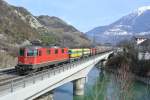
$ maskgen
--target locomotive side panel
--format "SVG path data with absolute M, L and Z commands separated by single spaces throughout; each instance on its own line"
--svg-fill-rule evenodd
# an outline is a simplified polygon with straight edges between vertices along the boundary
M 38 51 L 40 52 L 38 57 L 37 58 L 37 62 L 34 66 L 34 69 L 37 68 L 46 66 L 55 64 L 67 61 L 69 60 L 69 56 L 67 52 L 68 52 L 68 49 L 66 48 L 56 48 L 58 49 L 54 48 L 45 48 L 41 50 Z

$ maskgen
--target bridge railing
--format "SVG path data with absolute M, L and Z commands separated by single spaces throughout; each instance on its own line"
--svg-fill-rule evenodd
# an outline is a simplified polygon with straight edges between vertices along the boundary
M 97 57 L 98 55 L 94 56 L 92 56 L 87 58 L 81 59 L 78 61 L 77 61 L 67 64 L 59 66 L 57 68 L 46 70 L 48 71 L 44 71 L 39 73 L 35 73 L 31 75 L 29 75 L 25 77 L 13 80 L 12 80 L 9 82 L 1 86 L 0 87 L 0 96 L 4 95 L 11 92 L 17 91 L 19 89 L 24 88 L 30 85 L 35 84 L 38 82 L 43 80 L 47 78 L 50 78 L 61 73 L 71 69 L 75 67 L 76 67 L 82 63 L 86 62 Z

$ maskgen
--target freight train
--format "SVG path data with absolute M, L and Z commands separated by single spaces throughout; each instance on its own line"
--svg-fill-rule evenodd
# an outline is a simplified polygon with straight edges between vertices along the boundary
M 101 51 L 95 48 L 77 48 L 73 49 L 57 47 L 50 47 L 34 46 L 27 46 L 29 47 L 24 47 L 20 48 L 18 58 L 18 63 L 16 67 L 15 68 L 18 74 L 28 74 L 30 72 L 37 70 L 41 70 L 46 67 L 52 67 L 56 65 L 64 63 L 68 63 L 75 60 L 90 56 L 95 55 Z

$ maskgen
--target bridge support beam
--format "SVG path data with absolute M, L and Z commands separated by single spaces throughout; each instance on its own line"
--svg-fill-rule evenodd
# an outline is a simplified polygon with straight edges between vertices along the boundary
M 102 67 L 105 67 L 107 62 L 108 61 L 103 61 L 102 63 Z
M 84 90 L 86 79 L 87 78 L 82 78 L 78 79 L 74 81 L 73 82 L 73 94 L 76 95 L 81 96 L 79 95 L 84 95 Z
M 54 100 L 53 95 L 53 91 L 51 91 L 35 99 L 36 100 Z
M 99 62 L 99 66 L 100 68 L 104 68 L 106 66 L 107 60 L 102 60 L 104 61 Z

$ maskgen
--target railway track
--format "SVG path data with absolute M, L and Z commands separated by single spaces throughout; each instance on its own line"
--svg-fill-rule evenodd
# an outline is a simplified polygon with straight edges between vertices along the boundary
M 58 68 L 59 67 L 57 67 L 52 68 L 48 68 L 44 69 L 41 71 L 34 72 L 27 75 L 21 76 L 20 76 L 16 73 L 15 69 L 12 69 L 0 71 L 0 86 L 6 85 L 13 81 L 13 82 L 21 80 L 25 78 L 29 78 L 31 76 L 41 74 L 48 71 L 49 70 L 54 70 Z M 58 66 L 60 67 L 62 66 Z
M 14 68 L 10 69 L 4 69 L 0 70 L 0 86 L 1 86 L 10 81 L 11 80 L 15 79 L 15 78 L 19 77 L 16 73 L 16 72 Z

